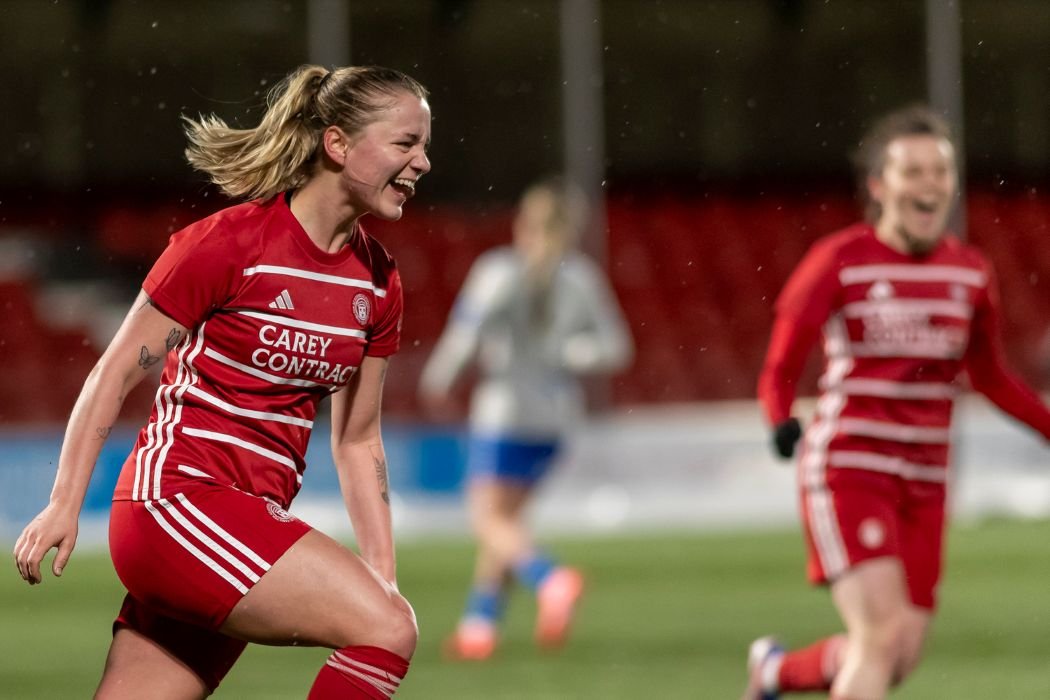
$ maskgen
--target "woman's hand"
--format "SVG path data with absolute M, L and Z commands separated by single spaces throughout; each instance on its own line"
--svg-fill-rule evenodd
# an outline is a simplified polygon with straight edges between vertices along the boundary
M 42 582 L 40 566 L 43 559 L 50 550 L 57 547 L 58 551 L 52 564 L 52 571 L 55 576 L 60 576 L 73 551 L 78 535 L 78 513 L 66 508 L 62 508 L 51 503 L 26 526 L 16 542 L 14 549 L 14 555 L 17 567 L 22 578 L 30 584 L 38 584 Z

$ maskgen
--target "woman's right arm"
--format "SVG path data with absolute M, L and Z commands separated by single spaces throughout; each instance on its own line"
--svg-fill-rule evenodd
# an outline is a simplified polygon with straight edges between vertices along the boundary
M 57 473 L 49 504 L 25 528 L 15 544 L 14 555 L 20 575 L 30 584 L 40 583 L 42 579 L 40 562 L 51 548 L 59 548 L 52 566 L 53 573 L 59 577 L 76 543 L 79 515 L 96 461 L 103 445 L 117 419 L 126 396 L 159 361 L 186 336 L 187 329 L 154 307 L 145 291 L 141 291 L 114 338 L 87 378 L 71 414 L 62 446 Z
M 511 270 L 502 257 L 494 257 L 490 254 L 483 254 L 473 265 L 457 297 L 446 326 L 425 365 L 420 378 L 420 394 L 422 402 L 431 412 L 440 413 L 447 408 L 452 390 L 463 376 L 478 352 L 483 329 L 511 292 L 512 279 Z

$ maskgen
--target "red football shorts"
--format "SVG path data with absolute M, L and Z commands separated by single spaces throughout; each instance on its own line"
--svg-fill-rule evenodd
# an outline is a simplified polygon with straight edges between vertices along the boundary
M 114 501 L 110 521 L 110 546 L 114 567 L 129 594 L 113 627 L 128 626 L 162 645 L 193 670 L 214 690 L 244 648 L 244 643 L 230 638 L 217 631 L 236 604 L 283 553 L 312 528 L 270 501 L 218 484 L 188 482 L 185 489 L 167 498 L 140 502 Z
M 819 584 L 830 582 L 852 567 L 864 561 L 881 557 L 893 557 L 902 561 L 911 600 L 914 605 L 931 610 L 936 607 L 936 594 L 942 570 L 945 509 L 945 486 L 941 483 L 911 481 L 892 475 L 853 469 L 829 468 L 824 487 L 802 489 L 801 504 L 808 554 L 807 572 L 810 581 Z

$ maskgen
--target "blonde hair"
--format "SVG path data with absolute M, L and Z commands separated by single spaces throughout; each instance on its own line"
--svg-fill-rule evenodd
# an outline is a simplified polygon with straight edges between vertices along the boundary
M 303 65 L 281 80 L 268 94 L 266 111 L 257 127 L 245 129 L 232 128 L 216 115 L 201 115 L 197 121 L 183 115 L 189 145 L 185 151 L 186 158 L 194 168 L 205 173 L 226 194 L 234 198 L 267 199 L 282 191 L 299 187 L 308 179 L 319 149 L 323 132 L 329 126 L 338 126 L 351 138 L 369 124 L 401 94 L 406 92 L 424 100 L 429 93 L 420 83 L 397 70 L 375 66 L 338 68 L 332 71 L 318 65 Z

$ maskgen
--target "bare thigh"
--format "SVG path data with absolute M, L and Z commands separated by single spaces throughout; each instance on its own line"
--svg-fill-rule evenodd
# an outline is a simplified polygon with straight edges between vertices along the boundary
M 470 484 L 468 488 L 468 505 L 475 528 L 482 531 L 486 522 L 494 518 L 508 519 L 519 519 L 533 492 L 533 487 L 492 479 L 479 479 Z
M 249 591 L 234 608 L 220 629 L 223 634 L 250 642 L 275 645 L 297 644 L 338 648 L 354 645 L 371 645 L 385 648 L 408 658 L 413 649 L 405 649 L 407 637 L 411 637 L 414 649 L 415 618 L 411 608 L 390 583 L 386 582 L 354 552 L 318 531 L 311 531 L 296 542 Z
M 888 618 L 898 614 L 910 606 L 903 567 L 899 559 L 891 556 L 864 561 L 852 568 L 832 583 L 832 597 L 847 629 L 853 631 L 880 624 Z
M 163 648 L 138 632 L 122 626 L 114 634 L 101 681 L 95 696 L 96 700 L 139 700 L 144 697 L 153 700 L 198 700 L 211 694 L 208 687 L 193 671 Z

